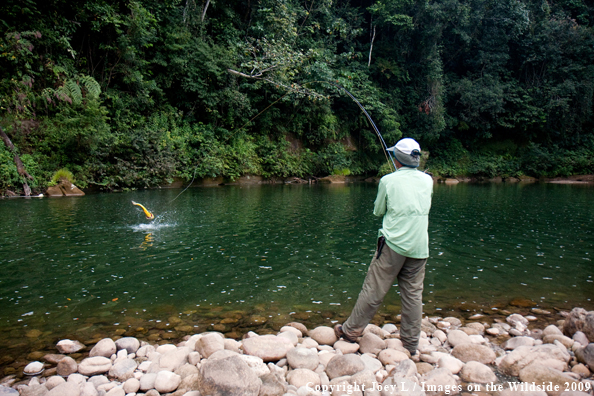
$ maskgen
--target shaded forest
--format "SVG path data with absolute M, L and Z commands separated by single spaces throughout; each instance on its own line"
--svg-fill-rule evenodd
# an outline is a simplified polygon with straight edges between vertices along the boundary
M 380 143 L 361 111 L 345 93 L 326 82 L 333 82 L 346 88 L 366 107 L 390 146 L 401 137 L 414 137 L 429 154 L 427 166 L 435 176 L 506 177 L 547 177 L 594 173 L 594 4 L 583 0 L 380 0 L 140 0 L 136 1 L 72 0 L 3 0 L 0 11 L 0 190 L 22 192 L 24 181 L 36 192 L 46 187 L 57 170 L 66 169 L 73 173 L 77 185 L 112 190 L 155 186 L 172 180 L 222 176 L 230 180 L 248 174 L 270 178 L 322 176 L 334 174 L 372 176 L 389 171 Z

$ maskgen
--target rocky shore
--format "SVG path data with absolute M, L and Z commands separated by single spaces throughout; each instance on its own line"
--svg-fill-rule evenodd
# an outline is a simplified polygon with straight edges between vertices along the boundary
M 218 332 L 209 332 L 188 336 L 181 343 L 156 345 L 130 337 L 103 338 L 93 346 L 66 339 L 56 343 L 57 353 L 45 355 L 42 359 L 27 364 L 21 377 L 7 376 L 0 381 L 0 395 L 45 396 L 160 396 L 252 395 L 256 396 L 289 395 L 432 396 L 443 395 L 546 396 L 569 396 L 592 395 L 594 384 L 594 311 L 588 312 L 579 307 L 565 313 L 565 319 L 541 329 L 534 326 L 535 316 L 514 313 L 499 321 L 488 324 L 480 313 L 463 321 L 453 317 L 426 317 L 423 321 L 419 352 L 413 356 L 403 347 L 396 324 L 369 325 L 356 344 L 336 339 L 332 326 L 320 326 L 309 330 L 299 322 L 288 323 L 276 334 L 259 335 L 250 331 L 240 340 L 229 338 Z

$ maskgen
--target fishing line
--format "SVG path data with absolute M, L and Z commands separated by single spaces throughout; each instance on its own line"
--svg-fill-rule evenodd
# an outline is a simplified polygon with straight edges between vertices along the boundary
M 392 171 L 397 170 L 392 155 L 389 153 L 387 145 L 375 123 L 363 105 L 345 88 L 333 82 L 320 80 L 321 81 L 312 81 L 301 84 L 303 86 L 315 83 L 326 83 L 344 91 L 357 105 L 361 110 L 363 112 L 374 131 L 380 140 L 380 143 L 386 159 L 391 166 Z M 240 130 L 246 127 L 250 123 L 277 103 L 294 90 L 292 86 L 289 91 L 276 100 L 240 127 L 231 131 L 232 133 Z M 189 184 L 173 199 L 168 203 L 170 204 L 173 202 L 191 186 L 195 179 L 196 173 L 198 166 L 198 164 L 194 171 L 193 177 Z M 272 81 L 266 80 L 267 82 L 272 83 Z

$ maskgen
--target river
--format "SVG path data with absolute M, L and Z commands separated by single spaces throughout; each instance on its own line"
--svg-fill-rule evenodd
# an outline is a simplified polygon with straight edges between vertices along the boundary
M 67 336 L 91 340 L 114 333 L 145 337 L 156 341 L 212 329 L 239 336 L 250 328 L 271 328 L 295 319 L 315 324 L 343 321 L 355 302 L 373 251 L 381 220 L 371 215 L 377 186 L 366 182 L 344 185 L 278 185 L 232 186 L 189 189 L 175 199 L 181 190 L 166 189 L 90 195 L 73 198 L 0 199 L 0 349 L 44 350 Z M 513 306 L 559 310 L 580 306 L 594 310 L 594 268 L 593 185 L 519 184 L 435 184 L 429 230 L 431 255 L 427 265 L 424 298 L 425 315 L 456 316 L 480 313 L 490 315 Z M 395 320 L 400 305 L 396 285 L 380 310 L 385 321 Z M 154 222 L 148 222 L 131 200 L 144 204 L 158 216 Z

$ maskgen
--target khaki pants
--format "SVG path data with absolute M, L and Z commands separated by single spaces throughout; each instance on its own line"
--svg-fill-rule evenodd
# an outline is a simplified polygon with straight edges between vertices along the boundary
M 343 331 L 346 335 L 354 338 L 360 336 L 373 317 L 396 278 L 401 291 L 401 319 L 400 338 L 405 348 L 413 354 L 417 351 L 420 336 L 422 316 L 422 296 L 426 259 L 418 259 L 408 258 L 395 252 L 386 243 L 378 260 L 376 251 L 370 265 L 361 291 L 351 314 L 342 327 Z

